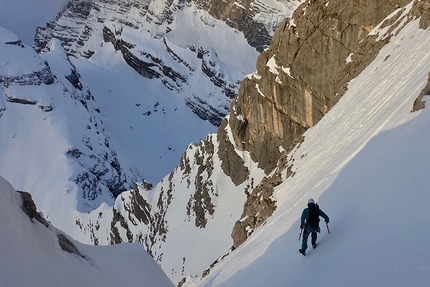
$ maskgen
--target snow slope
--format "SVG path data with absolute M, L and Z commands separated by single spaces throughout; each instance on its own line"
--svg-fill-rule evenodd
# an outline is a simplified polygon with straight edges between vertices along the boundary
M 51 225 L 48 228 L 36 220 L 31 220 L 21 209 L 21 196 L 4 178 L 0 177 L 0 195 L 2 199 L 0 203 L 0 287 L 23 286 L 119 286 L 174 286 L 162 270 L 138 243 L 100 247 L 81 244 L 75 241 L 73 243 L 82 255 L 83 258 L 75 254 L 63 251 L 58 243 L 57 234 L 63 234 Z
M 430 112 L 428 108 L 411 114 L 412 104 L 426 84 L 430 68 L 430 30 L 419 30 L 417 19 L 402 29 L 381 51 L 375 60 L 355 79 L 349 84 L 349 89 L 336 106 L 315 126 L 305 133 L 305 141 L 290 154 L 295 175 L 274 189 L 278 207 L 273 216 L 242 245 L 211 269 L 210 274 L 202 279 L 189 277 L 186 286 L 309 286 L 315 282 L 322 286 L 428 286 L 430 279 L 430 251 L 428 244 L 430 219 L 427 205 L 430 198 Z M 304 257 L 296 252 L 302 244 L 298 240 L 301 213 L 310 197 L 316 199 L 322 208 L 330 217 L 331 234 L 322 226 L 317 249 L 308 249 L 308 256 Z M 385 32 L 374 29 L 382 37 Z M 428 106 L 430 97 L 426 96 Z

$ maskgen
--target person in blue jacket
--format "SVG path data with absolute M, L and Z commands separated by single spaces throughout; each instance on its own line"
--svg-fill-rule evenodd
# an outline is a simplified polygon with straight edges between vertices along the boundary
M 311 243 L 313 248 L 316 248 L 317 232 L 320 232 L 319 223 L 320 219 L 319 218 L 320 216 L 324 218 L 326 223 L 329 223 L 329 218 L 319 207 L 312 198 L 308 200 L 307 208 L 304 209 L 301 216 L 301 223 L 300 228 L 304 230 L 302 242 L 302 248 L 298 251 L 306 257 L 306 252 L 308 245 L 307 245 L 309 234 L 311 234 Z

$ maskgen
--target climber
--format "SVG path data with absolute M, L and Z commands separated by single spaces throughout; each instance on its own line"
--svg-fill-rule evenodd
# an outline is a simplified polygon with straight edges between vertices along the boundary
M 312 198 L 308 200 L 307 208 L 304 209 L 301 216 L 301 222 L 300 229 L 304 230 L 301 249 L 298 250 L 302 255 L 306 256 L 307 244 L 309 234 L 311 234 L 311 243 L 313 248 L 316 248 L 317 232 L 320 232 L 319 222 L 320 220 L 320 216 L 324 218 L 328 229 L 329 218 L 319 207 Z

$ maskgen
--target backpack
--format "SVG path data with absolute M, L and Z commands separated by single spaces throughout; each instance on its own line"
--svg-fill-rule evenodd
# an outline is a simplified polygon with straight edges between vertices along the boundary
M 312 207 L 309 207 L 309 213 L 307 221 L 307 224 L 310 226 L 317 228 L 319 227 L 320 218 L 319 217 L 319 208 L 318 204 L 316 204 Z

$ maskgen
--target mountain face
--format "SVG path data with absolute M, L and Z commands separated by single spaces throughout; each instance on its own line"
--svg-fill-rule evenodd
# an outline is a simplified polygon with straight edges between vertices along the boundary
M 75 57 L 90 58 L 102 43 L 111 43 L 117 51 L 121 52 L 126 62 L 142 76 L 153 79 L 159 79 L 168 89 L 183 93 L 188 92 L 185 86 L 192 85 L 193 74 L 200 73 L 211 80 L 209 84 L 213 87 L 208 96 L 217 97 L 220 102 L 228 103 L 236 96 L 240 80 L 242 79 L 244 70 L 230 62 L 226 64 L 238 72 L 228 71 L 217 55 L 218 46 L 208 46 L 198 40 L 186 39 L 194 36 L 185 34 L 200 33 L 192 26 L 186 27 L 183 18 L 188 18 L 186 13 L 192 13 L 209 27 L 220 26 L 214 19 L 220 19 L 237 31 L 241 31 L 249 45 L 260 51 L 267 47 L 271 37 L 279 24 L 297 5 L 299 1 L 276 1 L 267 3 L 258 1 L 238 1 L 231 3 L 221 1 L 169 1 L 165 0 L 151 1 L 86 1 L 79 0 L 70 2 L 66 10 L 53 21 L 43 27 L 39 27 L 35 39 L 34 49 L 39 52 L 43 50 L 49 40 L 53 38 L 60 39 L 67 53 Z M 228 104 L 215 105 L 207 100 L 208 94 L 198 94 L 186 99 L 187 106 L 202 119 L 209 121 L 217 127 L 228 112 Z M 154 43 L 156 50 L 148 49 L 148 41 L 142 42 L 142 36 Z M 198 59 L 202 60 L 197 68 L 193 62 Z M 184 48 L 189 50 L 186 57 L 184 54 Z M 130 37 L 133 32 L 138 35 Z
M 246 191 L 254 188 L 254 182 L 260 182 L 263 175 L 250 159 L 248 154 L 238 152 L 232 144 L 231 133 L 226 126 L 223 137 L 212 134 L 199 144 L 189 146 L 181 159 L 179 166 L 175 169 L 158 184 L 151 189 L 143 185 L 136 185 L 133 190 L 124 192 L 116 199 L 114 207 L 110 208 L 101 206 L 90 214 L 75 219 L 80 232 L 79 238 L 100 245 L 139 241 L 157 261 L 172 281 L 176 284 L 189 274 L 200 275 L 218 257 L 233 247 L 231 232 L 235 222 L 241 215 L 241 207 L 246 199 Z M 237 186 L 225 172 L 226 168 L 224 164 L 227 158 L 236 163 L 228 169 L 243 182 Z M 219 151 L 228 151 L 227 155 Z
M 214 265 L 232 250 L 240 246 L 260 226 L 265 223 L 277 208 L 277 200 L 274 194 L 274 189 L 296 173 L 294 160 L 288 157 L 289 151 L 305 140 L 301 135 L 308 129 L 313 126 L 336 104 L 347 89 L 347 83 L 362 71 L 391 39 L 393 30 L 400 29 L 409 22 L 420 17 L 421 28 L 427 28 L 428 8 L 426 3 L 418 1 L 409 10 L 391 1 L 375 7 L 373 2 L 362 4 L 313 1 L 304 4 L 297 9 L 292 18 L 285 21 L 276 32 L 270 47 L 259 56 L 257 64 L 258 71 L 245 79 L 241 84 L 238 96 L 231 104 L 230 116 L 223 121 L 216 135 L 211 135 L 199 144 L 190 146 L 182 158 L 180 165 L 151 191 L 138 186 L 133 191 L 122 193 L 121 199 L 117 200 L 113 213 L 108 213 L 109 219 L 104 218 L 80 221 L 80 225 L 84 233 L 92 235 L 98 243 L 105 242 L 140 241 L 161 265 L 173 281 L 177 282 L 185 274 L 198 274 L 203 267 L 193 266 L 193 262 L 210 262 Z M 384 36 L 369 34 L 375 26 L 382 30 L 387 27 L 388 31 Z M 194 250 L 171 250 L 176 245 L 192 245 Z M 216 234 L 221 224 L 232 237 L 226 240 L 225 234 Z M 422 97 L 429 91 L 425 88 L 416 102 L 423 106 Z M 223 205 L 224 196 L 228 197 L 229 204 Z M 304 55 L 312 55 L 313 63 Z M 95 231 L 91 226 L 103 226 Z M 243 206 L 243 210 L 237 210 L 237 206 Z M 210 253 L 207 244 L 212 245 Z M 195 249 L 200 251 L 197 257 Z M 202 274 L 209 274 L 209 269 Z
M 301 136 L 307 129 L 315 125 L 338 101 L 347 89 L 348 82 L 357 76 L 376 56 L 384 45 L 389 42 L 390 37 L 381 39 L 368 33 L 390 14 L 399 11 L 389 20 L 394 21 L 403 14 L 401 8 L 411 1 L 388 1 L 380 2 L 368 1 L 357 3 L 353 1 L 313 1 L 299 7 L 290 19 L 285 20 L 275 34 L 270 47 L 260 55 L 257 61 L 257 72 L 249 76 L 242 82 L 238 96 L 231 104 L 231 116 L 229 122 L 235 143 L 241 149 L 249 151 L 252 159 L 267 173 L 273 172 L 267 180 L 271 183 L 266 189 L 270 197 L 272 188 L 280 183 L 279 174 L 284 169 L 289 169 L 288 176 L 294 175 L 291 171 L 293 164 L 284 157 L 295 145 L 304 140 Z M 245 203 L 243 218 L 252 218 L 263 209 L 274 209 L 274 203 L 270 202 L 258 208 L 249 208 L 262 191 L 256 189 Z M 247 237 L 249 226 L 254 227 L 258 226 L 254 222 L 239 220 L 234 228 L 235 246 L 240 245 Z M 420 7 L 425 4 L 417 2 L 415 7 Z M 410 20 L 418 16 L 411 13 Z M 391 23 L 381 23 L 383 27 Z
M 257 63 L 257 72 L 244 80 L 238 96 L 232 104 L 231 109 L 235 116 L 231 120 L 235 142 L 240 148 L 250 151 L 253 158 L 268 173 L 276 166 L 281 153 L 279 146 L 288 151 L 304 131 L 317 123 L 338 100 L 345 91 L 347 82 L 356 76 L 360 71 L 340 70 L 350 54 L 354 54 L 359 44 L 378 23 L 397 8 L 402 7 L 410 1 L 395 2 L 391 1 L 366 1 L 358 3 L 351 1 L 313 1 L 312 5 L 304 6 L 296 10 L 292 18 L 284 21 L 272 39 L 271 46 L 259 56 Z M 383 42 L 380 45 L 367 50 L 360 62 L 362 68 L 374 58 Z
M 196 237 L 190 233 L 187 239 L 197 243 L 207 235 L 205 229 L 217 234 L 215 223 L 227 225 L 220 237 L 228 238 L 241 210 L 233 211 L 231 205 L 242 206 L 246 194 L 241 192 L 226 196 L 238 184 L 252 188 L 253 182 L 261 179 L 259 175 L 249 178 L 251 163 L 248 157 L 233 146 L 228 126 L 219 137 L 212 135 L 197 145 L 191 144 L 184 156 L 183 151 L 191 141 L 215 130 L 225 116 L 244 76 L 254 70 L 258 51 L 267 47 L 269 38 L 284 17 L 290 15 L 298 1 L 236 1 L 234 5 L 221 5 L 217 2 L 153 1 L 72 1 L 56 19 L 37 30 L 33 50 L 22 44 L 16 36 L 2 28 L 0 92 L 1 142 L 1 159 L 0 172 L 21 190 L 29 191 L 47 218 L 78 240 L 99 244 L 140 241 L 176 282 L 190 273 L 198 274 L 223 252 L 232 246 L 231 239 L 208 251 L 201 266 L 194 264 L 202 255 L 184 248 L 179 255 L 170 251 L 177 233 L 171 227 L 187 221 L 190 231 L 201 230 L 202 234 Z M 179 201 L 176 194 L 179 189 L 187 190 Z M 169 173 L 168 177 L 151 189 L 152 185 Z M 177 217 L 178 211 L 185 209 L 184 217 Z M 181 168 L 170 173 L 180 161 Z M 225 152 L 218 155 L 218 144 Z M 222 187 L 216 185 L 220 181 L 226 181 Z M 200 9 L 209 4 L 208 11 Z M 233 177 L 233 182 L 224 173 Z M 24 181 L 19 173 L 25 174 Z
M 273 37 L 270 48 L 263 52 L 257 60 L 257 72 L 247 77 L 242 83 L 238 96 L 231 105 L 230 125 L 236 145 L 242 149 L 249 151 L 252 159 L 267 173 L 273 172 L 266 180 L 266 191 L 268 198 L 273 192 L 273 187 L 279 185 L 281 172 L 287 169 L 287 176 L 293 176 L 292 167 L 295 165 L 287 160 L 286 155 L 294 146 L 303 141 L 302 134 L 309 128 L 313 126 L 332 108 L 346 91 L 348 82 L 357 76 L 376 56 L 384 45 L 389 41 L 389 37 L 375 42 L 376 36 L 368 36 L 369 32 L 388 15 L 409 2 L 395 3 L 391 1 L 379 2 L 369 1 L 358 5 L 353 1 L 332 2 L 314 1 L 298 8 L 291 19 L 285 20 Z M 263 210 L 275 210 L 275 202 L 271 201 L 256 208 L 249 208 L 262 192 L 257 189 L 248 198 L 244 206 L 243 218 L 253 218 Z M 259 226 L 252 221 L 238 220 L 232 233 L 236 247 L 247 239 L 249 226 L 253 228 Z
M 108 173 L 97 172 L 102 165 L 97 162 L 106 148 L 108 155 L 116 155 L 121 167 L 120 182 L 135 183 L 133 189 L 119 193 L 113 203 L 112 195 L 83 202 L 90 205 L 76 213 L 68 206 L 87 185 L 91 191 L 91 180 L 76 189 L 69 185 L 43 186 L 43 190 L 61 190 L 51 202 L 45 202 L 39 191 L 35 196 L 51 214 L 67 213 L 61 221 L 73 237 L 84 242 L 102 245 L 138 241 L 154 257 L 175 284 L 187 276 L 207 275 L 215 265 L 254 234 L 278 208 L 279 195 L 274 194 L 274 190 L 288 179 L 297 176 L 295 166 L 307 153 L 294 157 L 288 153 L 307 141 L 302 134 L 315 125 L 339 100 L 348 88 L 348 83 L 363 71 L 395 32 L 419 16 L 422 30 L 429 26 L 429 4 L 423 1 L 360 1 L 317 1 L 308 1 L 297 8 L 292 17 L 283 21 L 274 35 L 270 45 L 257 59 L 257 72 L 247 76 L 239 85 L 239 79 L 250 68 L 243 64 L 245 57 L 253 58 L 247 43 L 254 43 L 250 34 L 235 42 L 238 50 L 245 49 L 243 55 L 229 57 L 221 40 L 209 41 L 217 26 L 238 36 L 231 27 L 239 24 L 219 22 L 198 7 L 207 7 L 218 19 L 269 19 L 257 13 L 241 18 L 240 7 L 258 7 L 262 2 L 244 2 L 228 5 L 223 2 L 152 2 L 72 1 L 67 10 L 51 23 L 37 31 L 35 48 L 41 55 L 29 54 L 37 60 L 34 71 L 43 71 L 28 77 L 37 79 L 35 89 L 51 87 L 55 84 L 73 91 L 72 95 L 63 95 L 72 102 L 62 105 L 44 98 L 15 97 L 0 106 L 2 118 L 12 122 L 13 108 L 31 102 L 26 108 L 38 106 L 36 120 L 45 121 L 60 111 L 59 106 L 79 107 L 73 111 L 76 129 L 93 131 L 75 141 L 50 145 L 57 148 L 56 154 L 66 155 L 69 166 L 85 166 L 98 179 L 115 172 L 107 167 Z M 169 108 L 180 110 L 180 105 L 169 105 L 180 94 L 186 94 L 186 106 L 201 117 L 219 125 L 217 133 L 209 135 L 199 143 L 188 145 L 176 168 L 153 187 L 139 179 L 147 177 L 139 174 L 143 168 L 136 168 L 152 150 L 139 151 L 140 139 L 136 136 L 137 122 L 145 122 L 143 130 L 167 116 L 173 126 L 177 118 L 169 117 Z M 139 88 L 149 92 L 127 101 L 128 87 L 118 84 L 130 78 L 134 84 L 144 77 L 145 82 Z M 204 23 L 207 35 L 201 29 L 194 30 L 205 41 L 204 45 L 194 42 L 196 35 L 178 32 Z M 44 174 L 59 176 L 58 162 L 52 162 L 48 171 L 30 174 L 39 179 Z M 113 115 L 123 108 L 131 115 L 123 126 Z M 416 101 L 414 109 L 424 108 L 423 98 L 429 91 L 427 84 Z M 91 71 L 97 71 L 104 80 L 103 87 L 94 85 L 95 77 Z M 64 47 L 61 62 L 52 60 L 61 43 Z M 231 103 L 228 117 L 228 95 L 237 88 L 238 95 Z M 94 109 L 86 109 L 81 100 L 72 101 L 76 92 Z M 24 189 L 33 193 L 37 185 L 28 180 Z M 73 169 L 68 169 L 61 177 L 78 176 Z M 9 143 L 21 133 L 8 131 Z M 10 144 L 15 154 L 27 148 Z M 8 84 L 3 90 L 10 99 L 13 91 Z M 16 38 L 4 41 L 6 48 L 14 42 L 21 46 Z M 99 144 L 106 138 L 109 144 L 100 147 L 93 142 L 93 136 Z M 48 135 L 53 132 L 47 128 L 33 133 Z M 382 35 L 369 33 L 376 27 L 383 31 Z M 35 111 L 27 109 L 20 115 L 24 118 Z M 94 150 L 98 153 L 83 156 L 83 151 Z M 147 124 L 146 119 L 157 115 L 156 121 Z M 265 21 L 256 30 L 271 27 Z M 157 93 L 167 97 L 153 102 Z M 101 116 L 94 120 L 89 116 L 99 112 Z M 115 108 L 109 108 L 108 101 L 116 102 Z M 196 91 L 198 85 L 211 88 Z M 49 69 L 59 72 L 49 77 Z M 110 78 L 116 68 L 121 72 Z M 113 130 L 124 137 L 115 138 Z M 180 17 L 193 23 L 183 24 Z M 46 181 L 56 182 L 51 175 Z M 156 128 L 150 136 L 157 137 Z M 12 156 L 7 163 L 13 167 Z M 118 167 L 112 156 L 113 168 Z M 25 157 L 35 157 L 30 151 Z M 259 50 L 266 46 L 255 44 Z M 58 118 L 49 124 L 57 125 Z M 30 142 L 31 134 L 23 142 Z M 227 40 L 235 39 L 228 33 Z M 98 129 L 88 123 L 95 122 Z M 40 161 L 49 154 L 42 154 Z M 110 188 L 99 187 L 105 192 Z M 32 131 L 30 124 L 25 130 Z
M 115 151 L 111 146 L 100 115 L 100 109 L 87 86 L 81 83 L 81 77 L 58 41 L 54 40 L 46 47 L 47 53 L 40 57 L 32 48 L 22 44 L 18 38 L 7 30 L 1 29 L 1 60 L 6 64 L 1 66 L 0 75 L 1 90 L 0 115 L 2 122 L 2 174 L 15 174 L 18 170 L 15 161 L 33 162 L 34 166 L 28 171 L 27 176 L 37 178 L 50 177 L 65 176 L 79 188 L 61 187 L 77 196 L 77 210 L 91 210 L 107 200 L 111 200 L 121 192 L 130 188 L 139 177 L 138 171 L 119 160 Z M 45 170 L 55 169 L 63 159 L 74 169 L 66 168 L 51 175 L 44 175 Z M 61 138 L 60 133 L 67 133 L 69 128 L 72 134 L 79 134 L 79 138 Z M 60 151 L 57 158 L 51 158 L 48 153 Z M 35 198 L 44 197 L 43 190 Z M 46 201 L 56 202 L 55 196 Z
M 164 1 L 89 1 L 71 0 L 66 9 L 44 27 L 38 27 L 33 48 L 40 53 L 45 53 L 47 45 L 52 38 L 59 39 L 66 52 L 88 86 L 93 96 L 101 107 L 101 115 L 105 118 L 105 122 L 116 123 L 116 127 L 107 127 L 110 137 L 115 139 L 118 154 L 131 160 L 130 164 L 140 171 L 138 176 L 153 184 L 159 181 L 177 165 L 184 149 L 191 142 L 197 142 L 209 133 L 214 132 L 228 112 L 230 103 L 237 94 L 240 82 L 248 74 L 254 71 L 258 51 L 267 47 L 271 36 L 284 18 L 290 15 L 299 1 L 237 1 L 227 6 L 226 2 Z M 124 109 L 120 112 L 112 108 L 115 97 Z M 183 133 L 183 127 L 191 122 L 194 126 Z M 141 140 L 142 134 L 136 131 L 142 131 L 152 139 Z M 129 74 L 128 68 L 133 69 L 141 78 Z M 131 129 L 135 135 L 125 132 Z M 97 75 L 104 80 L 95 79 Z M 185 105 L 188 111 L 181 109 Z
M 427 236 L 415 236 L 417 228 L 428 225 L 427 207 L 430 180 L 426 174 L 430 168 L 430 120 L 428 78 L 430 71 L 430 54 L 427 48 L 430 42 L 430 30 L 428 26 L 429 1 L 412 1 L 385 18 L 369 33 L 368 37 L 376 37 L 377 42 L 389 39 L 372 62 L 356 77 L 348 83 L 348 89 L 339 101 L 318 123 L 303 134 L 304 140 L 291 151 L 286 158 L 291 166 L 292 175 L 288 177 L 288 169 L 281 173 L 282 182 L 274 188 L 272 198 L 276 199 L 276 210 L 249 238 L 228 256 L 214 264 L 204 278 L 188 277 L 184 286 L 304 286 L 312 271 L 312 280 L 322 286 L 426 286 L 430 279 L 430 273 L 422 270 L 430 265 L 430 250 L 423 250 L 430 232 L 426 229 Z M 308 246 L 306 258 L 297 252 L 302 243 L 298 239 L 300 231 L 300 217 L 309 198 L 314 198 L 330 217 L 330 234 L 322 221 L 316 249 Z M 411 113 L 413 105 L 424 100 L 426 108 Z
M 195 1 L 197 7 L 208 12 L 212 16 L 225 22 L 230 26 L 243 33 L 249 44 L 254 47 L 260 52 L 267 48 L 275 30 L 289 12 L 294 10 L 302 1 L 280 1 L 270 2 L 250 0 L 241 0 L 232 2 L 226 1 L 199 1 Z

